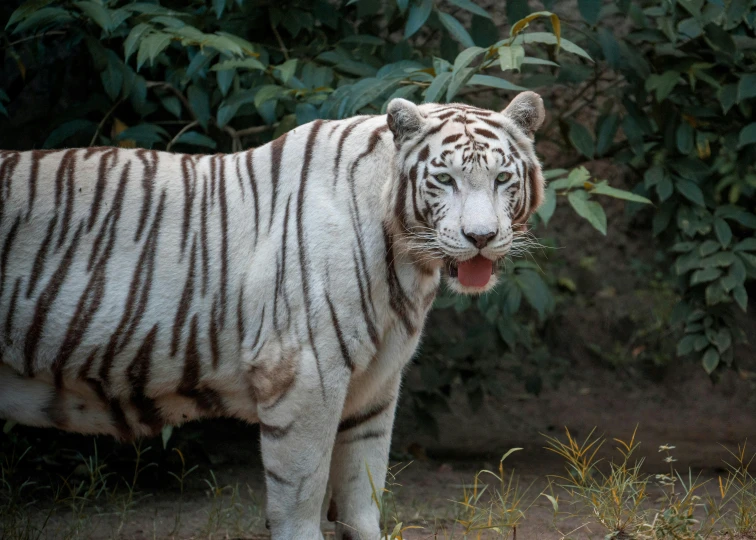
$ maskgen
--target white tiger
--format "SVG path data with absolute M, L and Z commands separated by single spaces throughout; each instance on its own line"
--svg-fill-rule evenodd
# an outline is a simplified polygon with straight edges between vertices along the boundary
M 519 228 L 542 201 L 544 182 L 531 138 L 544 119 L 543 101 L 535 93 L 519 94 L 502 114 L 459 104 L 414 104 L 397 98 L 388 105 L 388 114 L 306 124 L 260 148 L 230 155 L 183 155 L 144 150 L 100 148 L 0 153 L 0 417 L 26 424 L 127 438 L 157 434 L 163 426 L 202 417 L 229 416 L 259 423 L 268 497 L 267 514 L 273 539 L 321 539 L 320 512 L 328 481 L 333 489 L 329 517 L 336 520 L 337 539 L 378 539 L 380 521 L 366 470 L 370 470 L 379 492 L 384 486 L 393 418 L 402 374 L 417 347 L 424 321 L 443 276 L 458 292 L 478 294 L 494 286 L 496 262 L 506 255 Z

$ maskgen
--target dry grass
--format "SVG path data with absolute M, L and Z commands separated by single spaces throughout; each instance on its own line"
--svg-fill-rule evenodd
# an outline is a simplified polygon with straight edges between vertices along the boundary
M 392 467 L 384 493 L 373 492 L 373 500 L 380 510 L 383 533 L 390 540 L 400 540 L 421 530 L 429 538 L 444 540 L 516 539 L 518 529 L 528 519 L 528 511 L 538 501 L 547 501 L 553 512 L 553 537 L 565 540 L 579 537 L 584 526 L 603 528 L 605 539 L 672 540 L 756 540 L 756 480 L 752 471 L 754 456 L 744 443 L 733 450 L 722 475 L 705 483 L 691 473 L 675 470 L 674 445 L 659 447 L 670 467 L 666 474 L 645 474 L 643 459 L 635 459 L 639 445 L 634 433 L 629 440 L 614 439 L 615 453 L 612 459 L 598 460 L 599 450 L 609 442 L 592 432 L 581 442 L 566 431 L 564 437 L 545 437 L 547 449 L 562 457 L 565 473 L 548 478 L 548 488 L 539 493 L 531 493 L 532 484 L 524 487 L 515 471 L 505 468 L 507 458 L 520 449 L 512 449 L 500 459 L 497 470 L 480 470 L 460 490 L 459 498 L 448 503 L 453 522 L 422 527 L 399 519 L 406 514 L 395 496 L 403 466 Z M 155 464 L 148 459 L 150 448 L 134 445 L 133 471 L 126 479 L 110 471 L 95 449 L 90 457 L 79 456 L 76 472 L 48 486 L 21 477 L 20 466 L 28 458 L 29 448 L 12 447 L 0 457 L 0 537 L 10 540 L 65 539 L 96 537 L 125 538 L 124 528 L 137 507 L 151 504 L 150 494 L 138 490 L 139 477 Z M 168 510 L 172 523 L 160 533 L 154 523 L 152 538 L 187 538 L 185 523 L 191 517 L 192 538 L 250 538 L 249 531 L 259 530 L 264 520 L 261 502 L 250 488 L 222 484 L 211 471 L 205 480 L 207 500 L 202 504 L 204 516 L 186 515 L 185 484 L 198 468 L 188 466 L 183 454 L 176 448 L 181 470 L 169 473 L 179 491 Z M 568 531 L 576 521 L 585 525 Z

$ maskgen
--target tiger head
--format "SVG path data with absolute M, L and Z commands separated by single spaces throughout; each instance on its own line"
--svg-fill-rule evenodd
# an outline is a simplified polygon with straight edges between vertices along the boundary
M 404 99 L 394 99 L 388 105 L 387 123 L 394 136 L 396 176 L 392 186 L 391 224 L 395 233 L 405 241 L 407 249 L 419 264 L 433 268 L 442 267 L 450 287 L 457 292 L 478 294 L 495 286 L 497 261 L 528 243 L 526 221 L 543 200 L 544 184 L 541 167 L 534 150 L 533 134 L 543 123 L 545 113 L 541 97 L 532 92 L 522 92 L 500 113 L 459 104 L 426 104 L 418 106 Z

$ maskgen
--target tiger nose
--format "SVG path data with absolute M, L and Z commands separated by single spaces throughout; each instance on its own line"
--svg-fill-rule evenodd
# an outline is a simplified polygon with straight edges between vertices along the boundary
M 496 231 L 485 233 L 469 233 L 463 230 L 463 235 L 474 245 L 479 249 L 483 248 L 488 244 L 491 239 L 497 235 L 498 231 Z

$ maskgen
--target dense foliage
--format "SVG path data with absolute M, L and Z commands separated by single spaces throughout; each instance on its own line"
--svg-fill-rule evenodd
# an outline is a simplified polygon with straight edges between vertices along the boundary
M 756 3 L 738 0 L 623 2 L 598 10 L 598 3 L 580 2 L 584 22 L 580 29 L 587 49 L 598 62 L 597 67 L 616 72 L 613 88 L 597 88 L 601 98 L 592 102 L 599 109 L 594 126 L 576 122 L 563 115 L 569 140 L 586 159 L 607 155 L 637 171 L 635 191 L 656 201 L 651 232 L 667 256 L 681 299 L 670 320 L 682 330 L 676 353 L 681 356 L 696 355 L 710 375 L 721 365 L 733 364 L 733 341 L 746 338 L 735 322 L 734 311 L 747 311 L 748 297 L 745 283 L 756 278 L 756 147 L 756 32 Z M 610 28 L 630 27 L 620 40 Z
M 533 12 L 525 0 L 506 2 L 506 24 L 495 25 L 489 12 L 471 0 L 283 0 L 279 2 L 244 0 L 30 0 L 19 6 L 0 6 L 0 16 L 6 19 L 0 100 L 0 147 L 19 148 L 111 144 L 190 152 L 237 151 L 266 142 L 297 125 L 316 119 L 381 113 L 392 96 L 421 101 L 470 101 L 490 107 L 502 107 L 516 92 L 526 87 L 542 91 L 558 85 L 567 97 L 548 106 L 565 148 L 579 155 L 567 169 L 550 170 L 546 202 L 533 219 L 535 230 L 548 223 L 561 200 L 605 235 L 608 221 L 599 200 L 604 196 L 628 200 L 628 210 L 652 215 L 649 234 L 673 264 L 673 277 L 682 299 L 670 323 L 679 326 L 679 355 L 697 354 L 708 373 L 732 362 L 732 342 L 742 336 L 732 313 L 747 308 L 746 284 L 756 276 L 754 193 L 756 186 L 756 124 L 752 120 L 756 91 L 756 3 L 745 0 L 618 1 L 578 0 L 579 14 L 557 1 L 543 1 L 549 11 Z M 554 356 L 539 343 L 540 326 L 554 309 L 554 277 L 532 260 L 519 259 L 507 264 L 500 287 L 480 299 L 441 296 L 436 307 L 464 311 L 477 306 L 472 318 L 482 320 L 455 347 L 443 347 L 445 334 L 431 332 L 426 342 L 430 351 L 443 349 L 443 358 L 432 353 L 420 359 L 423 388 L 414 394 L 418 410 L 432 413 L 458 380 L 474 403 L 497 388 L 489 373 L 508 358 L 530 391 L 538 392 L 543 381 L 522 365 L 555 366 Z M 638 183 L 630 194 L 591 176 L 591 161 L 600 158 L 627 165 Z

